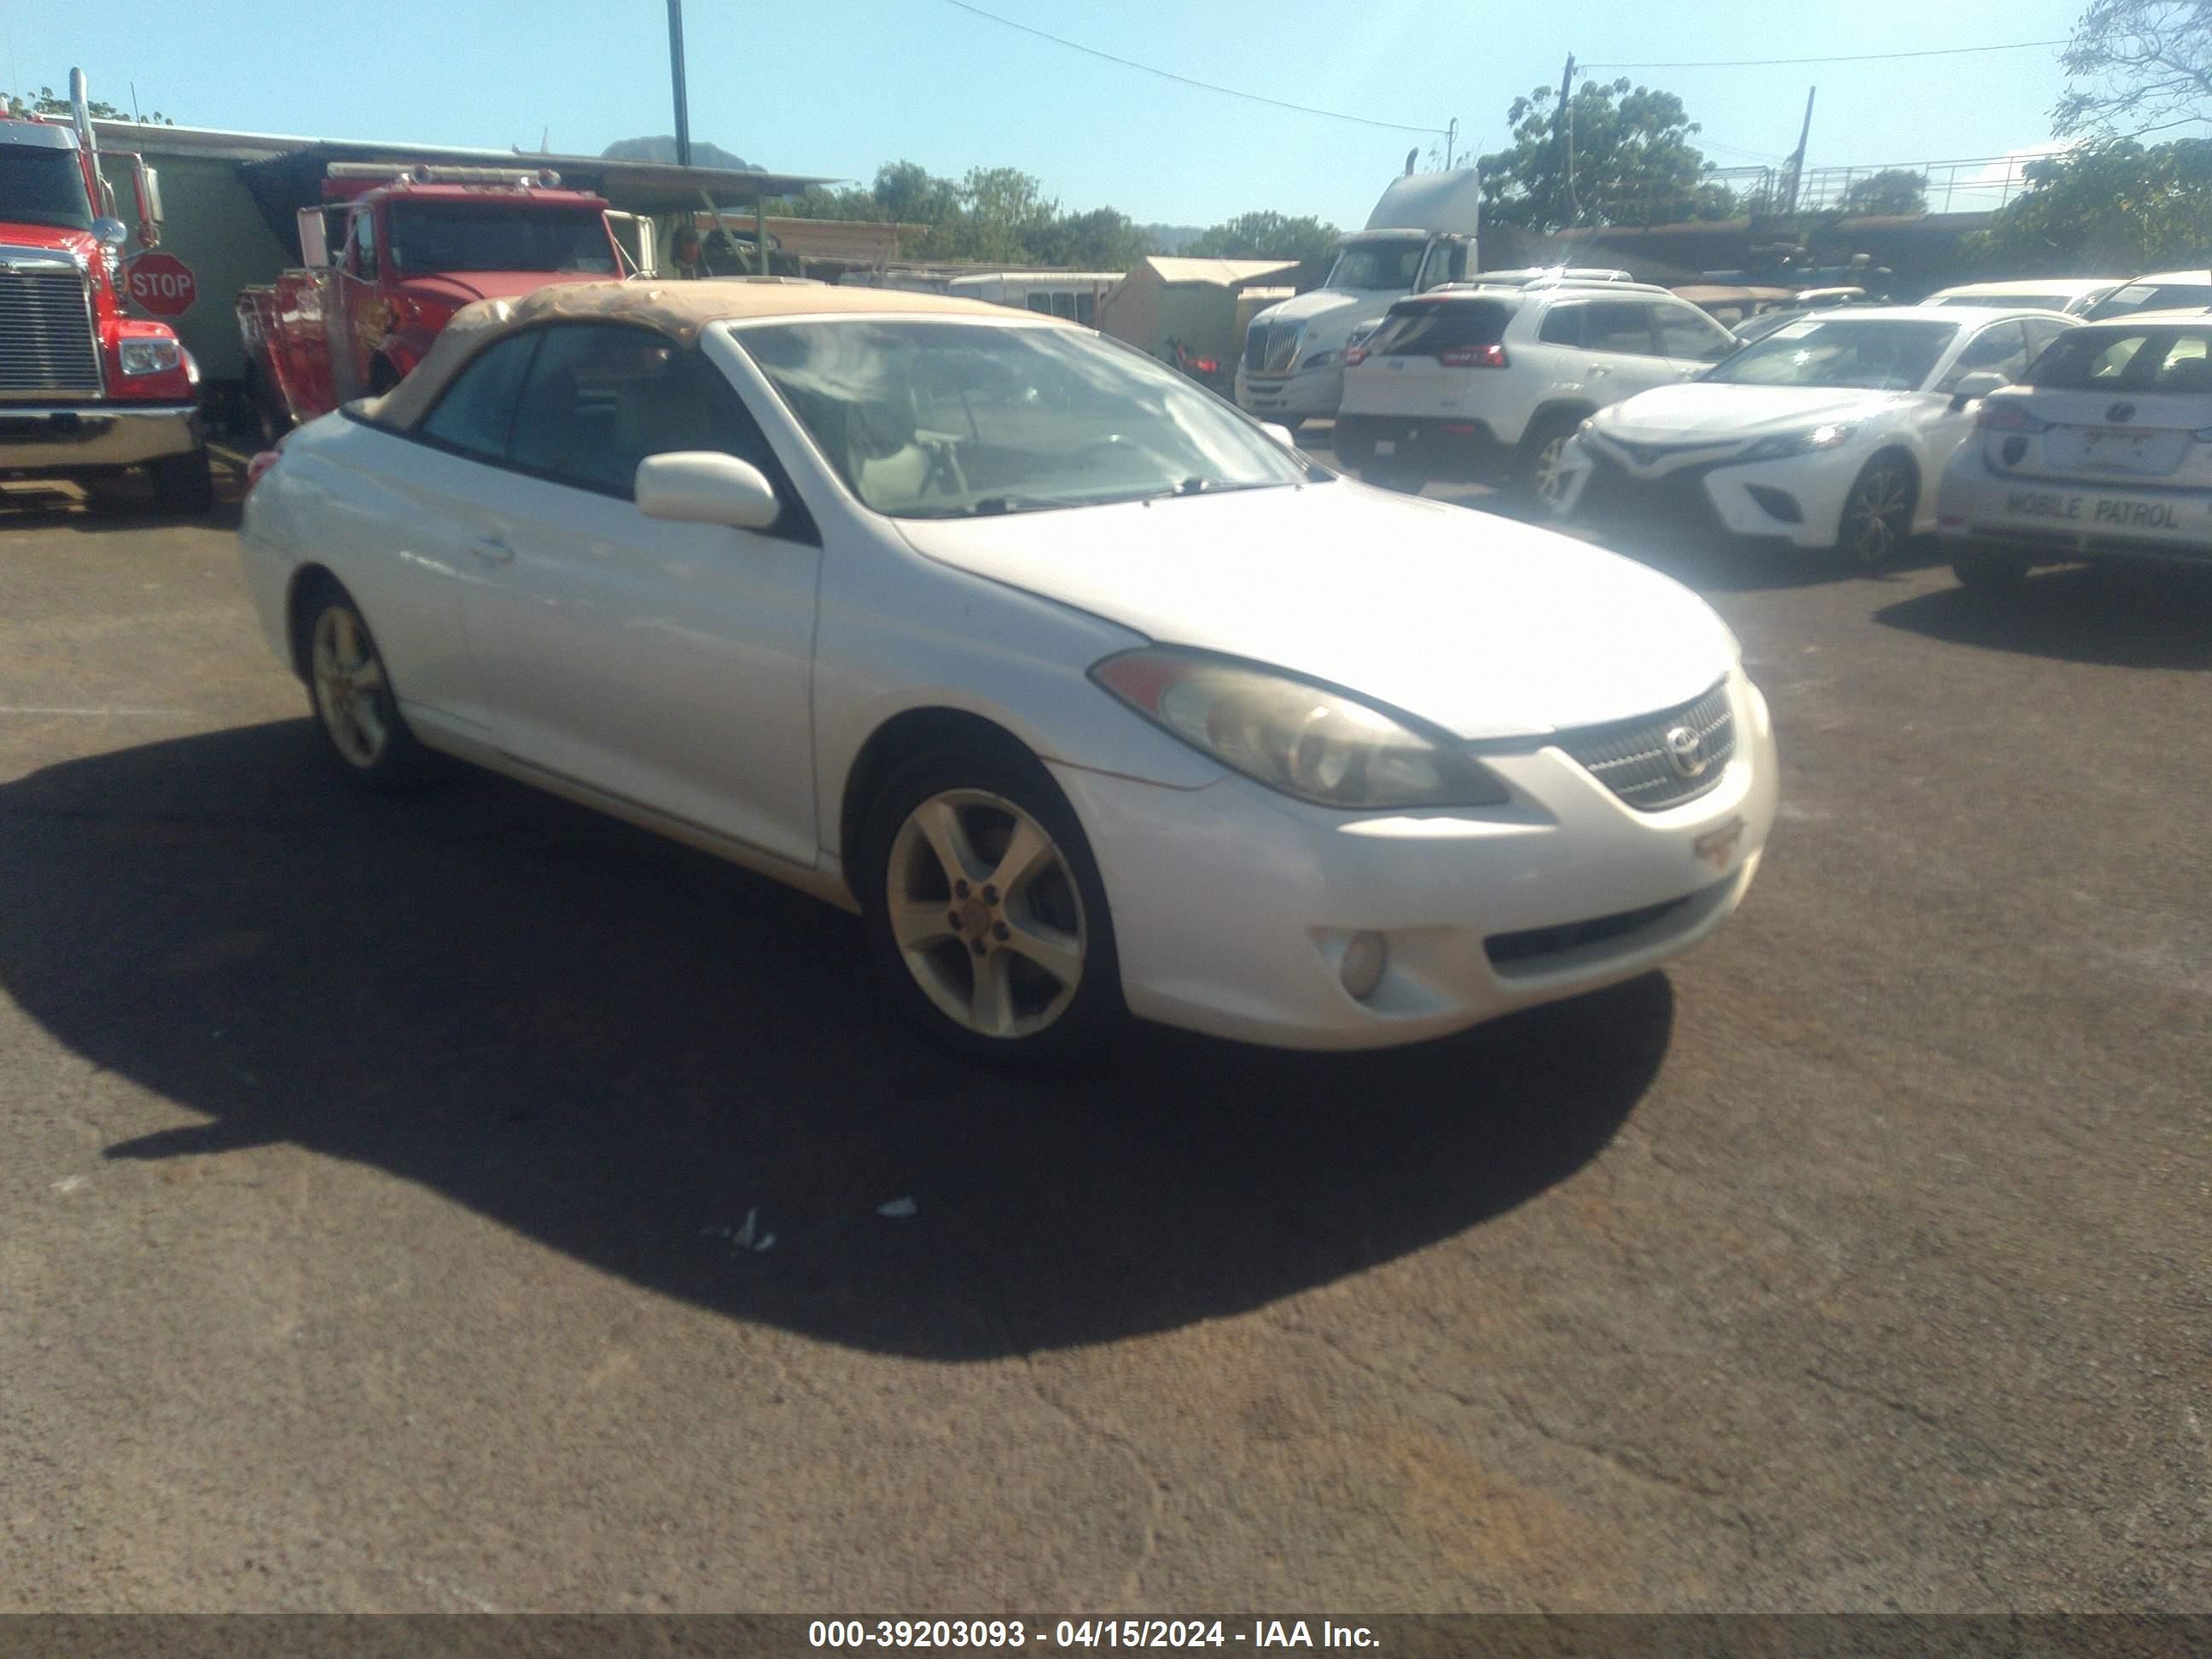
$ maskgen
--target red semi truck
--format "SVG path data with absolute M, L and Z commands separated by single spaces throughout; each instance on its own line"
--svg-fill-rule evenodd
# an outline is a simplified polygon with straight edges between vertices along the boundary
M 634 261 L 614 234 L 609 203 L 593 193 L 562 188 L 557 173 L 495 168 L 332 163 L 326 171 L 322 206 L 300 210 L 297 217 L 303 264 L 283 272 L 275 283 L 241 289 L 235 309 L 246 349 L 248 391 L 266 441 L 355 398 L 386 392 L 414 367 L 454 313 L 478 299 L 516 297 L 548 284 L 611 280 L 652 262 L 649 240 Z M 637 221 L 640 236 L 650 239 L 650 224 Z
M 115 214 L 115 195 L 102 170 L 102 159 L 126 165 L 134 187 L 142 255 L 159 237 L 158 180 L 137 155 L 97 152 L 82 72 L 71 71 L 72 122 L 0 114 L 0 476 L 94 478 L 135 465 L 149 471 L 160 508 L 203 513 L 213 504 L 212 480 L 200 422 L 197 368 L 169 325 L 125 314 L 123 289 L 130 263 L 122 252 L 129 233 Z

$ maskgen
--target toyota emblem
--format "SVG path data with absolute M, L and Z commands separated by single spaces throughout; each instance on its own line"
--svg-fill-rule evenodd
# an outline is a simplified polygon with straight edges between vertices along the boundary
M 1677 775 L 1686 780 L 1696 779 L 1708 766 L 1702 733 L 1691 727 L 1679 725 L 1666 732 L 1663 741 L 1669 763 Z
M 2136 412 L 2136 407 L 2130 403 L 2120 402 L 2108 407 L 2106 417 L 2108 422 L 2115 424 L 2125 423 L 2132 421 Z

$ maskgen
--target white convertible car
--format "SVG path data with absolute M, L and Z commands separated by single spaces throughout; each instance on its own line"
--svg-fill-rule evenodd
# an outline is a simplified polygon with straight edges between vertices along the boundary
M 1696 596 L 1643 567 L 1540 530 L 1343 481 L 1170 369 L 1074 326 L 978 303 L 805 283 L 568 286 L 468 308 L 399 388 L 295 432 L 247 497 L 242 561 L 271 646 L 303 681 L 336 764 L 374 788 L 409 782 L 433 750 L 483 764 L 691 842 L 860 913 L 894 998 L 957 1046 L 991 1054 L 1046 1054 L 1096 1039 L 1124 1013 L 1276 1045 L 1344 1048 L 1419 1039 L 1642 973 L 1713 931 L 1749 886 L 1776 808 L 1770 716 L 1728 629 Z

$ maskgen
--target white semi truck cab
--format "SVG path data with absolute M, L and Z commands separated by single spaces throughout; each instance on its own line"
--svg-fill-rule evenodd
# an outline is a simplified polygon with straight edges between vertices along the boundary
M 1364 228 L 1340 240 L 1324 284 L 1257 313 L 1245 335 L 1236 378 L 1236 398 L 1242 409 L 1267 420 L 1289 422 L 1334 418 L 1341 395 L 1344 349 L 1357 336 L 1372 329 L 1399 298 L 1448 283 L 1465 280 L 1478 270 L 1479 180 L 1473 168 L 1401 176 L 1384 191 Z

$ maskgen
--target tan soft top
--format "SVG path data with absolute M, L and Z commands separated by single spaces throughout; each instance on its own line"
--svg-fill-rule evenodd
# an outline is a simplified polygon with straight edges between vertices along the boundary
M 526 326 L 547 320 L 610 319 L 649 326 L 687 345 L 713 322 L 775 316 L 908 313 L 1052 319 L 988 302 L 920 293 L 788 279 L 738 279 L 555 284 L 514 300 L 476 301 L 456 313 L 421 362 L 392 392 L 355 405 L 378 423 L 406 430 L 418 424 L 462 368 L 495 340 Z

